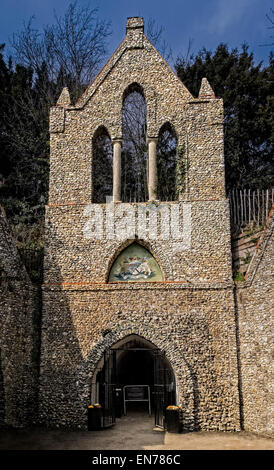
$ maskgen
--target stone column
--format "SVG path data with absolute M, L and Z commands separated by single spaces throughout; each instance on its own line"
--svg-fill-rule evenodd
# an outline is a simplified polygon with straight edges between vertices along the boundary
M 148 185 L 149 201 L 156 200 L 157 198 L 157 155 L 156 151 L 157 147 L 157 138 L 149 138 L 147 139 L 148 145 Z
M 122 143 L 122 139 L 116 138 L 114 139 L 113 140 L 113 202 L 121 202 L 121 155 Z

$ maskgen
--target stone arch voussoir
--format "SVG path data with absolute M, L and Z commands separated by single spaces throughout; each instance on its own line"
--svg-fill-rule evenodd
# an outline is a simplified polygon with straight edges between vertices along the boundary
M 166 357 L 172 368 L 176 378 L 176 382 L 178 401 L 182 404 L 183 410 L 184 429 L 190 431 L 195 429 L 195 418 L 194 414 L 195 394 L 192 372 L 187 361 L 186 361 L 177 344 L 172 338 L 167 338 L 160 335 L 157 328 L 150 328 L 146 325 L 141 324 L 138 326 L 121 326 L 111 331 L 107 334 L 93 346 L 86 360 L 77 371 L 78 376 L 77 381 L 78 386 L 81 390 L 81 395 L 85 401 L 85 405 L 87 406 L 90 394 L 90 386 L 92 377 L 105 351 L 112 347 L 118 342 L 131 335 L 135 335 L 139 336 L 143 339 L 148 341 L 161 350 L 165 352 Z

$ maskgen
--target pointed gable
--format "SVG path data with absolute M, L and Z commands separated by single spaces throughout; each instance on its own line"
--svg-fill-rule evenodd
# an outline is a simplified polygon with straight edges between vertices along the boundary
M 75 107 L 80 108 L 85 105 L 101 85 L 107 77 L 113 70 L 122 61 L 124 56 L 129 54 L 131 59 L 124 62 L 130 62 L 131 68 L 136 70 L 136 82 L 140 75 L 144 76 L 144 71 L 146 71 L 147 81 L 151 78 L 158 76 L 156 81 L 161 82 L 161 77 L 163 80 L 163 85 L 168 83 L 164 83 L 164 79 L 175 83 L 178 88 L 178 93 L 182 95 L 185 100 L 192 100 L 193 96 L 191 94 L 177 76 L 172 70 L 149 40 L 144 33 L 144 23 L 143 18 L 137 17 L 133 17 L 127 18 L 126 35 L 116 50 L 88 88 L 85 91 L 76 103 Z M 127 73 L 126 67 L 124 68 L 125 76 Z

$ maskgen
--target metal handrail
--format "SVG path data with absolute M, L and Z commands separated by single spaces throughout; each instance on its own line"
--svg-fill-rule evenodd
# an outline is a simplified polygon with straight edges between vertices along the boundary
M 149 402 L 148 403 L 149 411 L 149 415 L 151 415 L 151 409 L 150 390 L 150 386 L 148 385 L 141 385 L 137 384 L 139 385 L 127 385 L 123 387 L 123 391 L 124 409 L 124 413 L 126 416 L 126 402 L 141 401 Z M 147 388 L 148 394 L 148 398 L 146 399 L 126 399 L 126 389 L 131 388 L 137 388 Z

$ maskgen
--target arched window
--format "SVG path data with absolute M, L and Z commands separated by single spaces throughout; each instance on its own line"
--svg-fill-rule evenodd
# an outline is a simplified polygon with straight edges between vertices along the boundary
M 121 195 L 122 201 L 127 202 L 141 202 L 146 201 L 148 196 L 147 181 L 147 157 L 146 134 L 146 116 L 147 114 L 146 103 L 142 87 L 136 83 L 133 83 L 125 90 L 123 98 L 122 117 L 122 131 L 123 135 L 122 162 Z
M 160 267 L 156 260 L 146 248 L 138 243 L 134 242 L 122 251 L 115 260 L 110 271 L 109 278 L 109 282 L 152 282 L 163 281 L 163 275 Z
M 172 201 L 177 199 L 176 177 L 177 157 L 177 135 L 172 125 L 167 122 L 161 128 L 158 135 L 157 152 L 157 160 L 158 182 L 158 199 L 162 201 Z
M 113 156 L 112 143 L 106 127 L 100 126 L 96 131 L 93 137 L 92 146 L 93 150 L 92 155 L 92 202 L 97 203 L 106 203 L 106 196 L 112 196 L 113 174 Z

